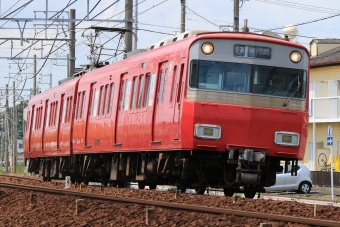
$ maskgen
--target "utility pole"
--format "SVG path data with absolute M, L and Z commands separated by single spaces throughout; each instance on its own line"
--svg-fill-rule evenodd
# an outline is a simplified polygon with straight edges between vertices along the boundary
M 125 32 L 125 43 L 126 53 L 132 51 L 132 22 L 125 22 L 125 29 L 131 32 Z M 134 18 L 133 17 L 133 9 L 132 11 L 133 4 L 133 0 L 125 0 L 125 18 L 126 20 Z
M 69 77 L 72 77 L 75 72 L 75 41 L 70 41 L 69 50 L 70 55 L 69 66 Z M 70 38 L 71 40 L 75 40 L 75 22 L 70 22 L 69 26 L 70 28 Z M 71 9 L 70 12 L 70 19 L 75 19 L 75 9 Z
M 15 81 L 13 81 L 13 119 L 12 126 L 13 124 L 12 139 L 13 139 L 12 146 L 13 146 L 12 151 L 12 163 L 13 171 L 12 173 L 16 174 L 16 170 L 17 154 L 17 122 L 16 115 L 17 117 L 15 102 L 16 97 L 15 94 Z
M 185 8 L 186 2 L 185 0 L 181 0 L 181 22 L 180 29 L 180 33 L 184 33 L 185 31 L 185 12 L 186 14 Z
M 8 119 L 8 84 L 6 84 L 6 96 L 5 113 L 5 173 L 8 173 L 8 143 L 9 139 L 8 132 L 9 134 Z
M 234 31 L 238 32 L 239 30 L 239 0 L 234 0 Z
M 36 72 L 36 67 L 37 65 L 36 60 L 36 56 L 34 53 L 33 60 L 33 88 L 32 95 L 35 96 L 36 94 L 36 90 L 37 92 L 36 87 L 36 75 L 37 77 Z
M 135 17 L 134 24 L 135 37 L 134 40 L 134 50 L 138 49 L 137 48 L 137 42 L 138 38 L 137 40 L 138 35 L 137 37 L 138 27 L 138 0 L 135 0 L 135 14 L 134 19 Z

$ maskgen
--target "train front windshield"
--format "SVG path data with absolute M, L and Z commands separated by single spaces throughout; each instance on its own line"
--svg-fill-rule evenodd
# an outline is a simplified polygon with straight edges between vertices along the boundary
M 266 95 L 288 97 L 300 98 L 305 99 L 306 95 L 307 72 L 303 70 L 269 66 L 222 62 L 201 60 L 191 60 L 189 86 L 192 88 L 208 90 L 213 90 L 231 92 L 235 92 L 250 93 Z

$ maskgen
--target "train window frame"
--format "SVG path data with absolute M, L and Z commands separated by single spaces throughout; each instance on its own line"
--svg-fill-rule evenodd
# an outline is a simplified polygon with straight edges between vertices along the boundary
M 108 94 L 109 84 L 106 84 L 104 90 L 105 90 L 104 93 L 103 104 L 102 111 L 101 115 L 105 117 L 106 115 L 106 111 L 108 103 Z
M 103 85 L 101 86 L 100 87 L 99 92 L 98 103 L 98 107 L 96 111 L 97 111 L 97 116 L 100 117 L 102 116 L 102 111 L 101 111 L 103 106 L 103 102 L 104 94 L 105 86 Z
M 163 86 L 163 88 L 161 96 L 161 102 L 164 104 L 165 97 L 167 93 L 166 92 L 166 88 L 168 79 L 169 69 L 167 68 L 166 67 L 165 72 Z
M 181 66 L 179 78 L 179 82 L 177 94 L 176 103 L 180 103 L 182 96 L 182 92 L 184 85 L 183 86 L 184 80 L 183 76 L 184 72 L 185 65 L 186 64 L 182 63 Z
M 76 117 L 76 121 L 79 121 L 81 113 L 81 109 L 80 111 L 82 100 L 82 92 L 78 92 L 77 108 Z
M 138 93 L 136 106 L 136 110 L 140 110 L 142 106 L 144 88 L 145 84 L 145 75 L 143 74 L 139 76 L 139 80 Z
M 143 97 L 143 107 L 144 109 L 147 108 L 149 99 L 150 88 L 151 80 L 151 73 L 149 72 L 150 73 L 146 73 L 145 87 Z
M 50 105 L 49 100 L 46 100 L 46 109 L 47 107 L 46 117 L 45 128 L 48 127 L 49 127 L 50 113 Z
M 66 122 L 68 125 L 71 121 L 72 113 L 73 100 L 73 96 L 71 96 L 73 95 L 69 96 L 69 104 L 67 112 L 68 112 L 68 117 Z
M 27 116 L 26 114 L 27 118 L 27 122 L 25 126 L 25 132 L 27 132 L 30 126 L 30 113 L 31 113 L 29 109 L 27 112 Z
M 49 118 L 49 122 L 48 127 L 51 128 L 52 126 L 53 120 L 53 116 L 52 112 L 53 114 L 54 102 L 51 102 L 50 105 Z
M 96 89 L 94 91 L 93 102 L 93 106 L 92 117 L 96 117 L 97 115 L 98 108 L 99 94 L 100 90 Z
M 162 91 L 164 86 L 163 86 L 165 74 L 165 69 L 163 69 L 165 68 L 161 69 L 159 81 L 158 82 L 157 97 L 156 103 L 157 105 L 158 106 L 162 104 L 161 99 Z
M 131 87 L 132 81 L 131 81 L 127 79 L 126 82 L 125 90 L 126 88 L 124 101 L 123 108 L 125 110 L 129 110 L 130 106 L 131 91 Z
M 176 87 L 177 83 L 177 65 L 175 65 L 173 69 L 173 74 L 171 75 L 173 75 L 172 79 L 171 92 L 169 104 L 170 102 L 172 108 L 172 106 L 174 105 L 172 105 L 174 100 L 175 94 L 177 92 L 175 92 L 177 85 Z
M 130 110 L 133 111 L 135 110 L 136 102 L 137 94 L 138 90 L 139 78 L 138 76 L 134 76 L 132 82 L 133 82 L 133 86 L 131 87 L 133 87 L 131 93 L 132 91 L 132 95 L 130 105 Z
M 115 88 L 114 83 L 111 83 L 110 86 L 110 98 L 108 106 L 108 110 L 107 114 L 109 117 L 112 113 L 113 104 L 114 98 L 114 94 Z
M 81 115 L 79 120 L 81 121 L 84 117 L 85 116 L 85 112 L 86 98 L 86 91 L 83 91 L 82 102 Z
M 120 89 L 119 104 L 119 111 L 123 111 L 124 110 L 124 106 L 125 90 L 125 81 L 123 78 L 121 81 Z
M 62 117 L 62 123 L 67 124 L 68 120 L 69 111 L 68 113 L 68 111 L 70 99 L 68 96 L 65 101 L 64 97 L 63 99 L 62 97 L 61 102 L 62 102 L 61 105 L 62 111 L 61 109 Z
M 54 119 L 54 125 L 53 123 L 54 129 L 57 123 L 57 119 L 58 115 L 57 116 L 58 105 L 58 101 L 56 101 L 55 104 Z
M 93 114 L 94 102 L 95 93 L 96 89 L 96 81 L 94 84 L 93 82 L 90 86 L 90 91 L 89 104 L 89 108 L 88 115 L 90 118 Z

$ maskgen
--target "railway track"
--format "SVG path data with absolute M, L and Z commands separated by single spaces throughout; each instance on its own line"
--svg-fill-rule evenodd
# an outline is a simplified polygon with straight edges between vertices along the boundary
M 5 188 L 38 192 L 54 194 L 61 195 L 73 196 L 90 199 L 101 200 L 124 203 L 129 203 L 143 205 L 160 207 L 170 209 L 181 210 L 193 212 L 200 212 L 204 213 L 217 214 L 232 215 L 250 218 L 265 219 L 276 221 L 282 221 L 288 223 L 288 222 L 292 223 L 305 224 L 316 226 L 323 226 L 338 227 L 339 223 L 338 222 L 308 218 L 287 216 L 283 215 L 279 215 L 262 213 L 237 210 L 200 206 L 168 202 L 148 200 L 116 196 L 112 196 L 97 194 L 80 192 L 68 190 L 53 189 L 41 187 L 22 185 L 15 184 L 11 183 L 0 183 L 0 187 Z

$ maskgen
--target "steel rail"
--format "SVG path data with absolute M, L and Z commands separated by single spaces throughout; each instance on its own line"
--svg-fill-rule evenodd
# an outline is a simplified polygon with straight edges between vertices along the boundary
M 239 216 L 252 218 L 263 219 L 267 219 L 275 221 L 280 221 L 303 224 L 308 224 L 314 226 L 338 227 L 340 222 L 322 220 L 299 217 L 280 215 L 261 213 L 245 211 L 219 208 L 200 206 L 167 202 L 146 200 L 142 199 L 124 197 L 116 196 L 111 196 L 98 194 L 86 193 L 76 191 L 53 189 L 41 187 L 20 185 L 7 183 L 0 183 L 0 187 L 33 191 L 54 194 L 73 196 L 85 198 L 117 202 L 138 204 L 143 205 L 148 205 L 160 207 L 173 209 L 177 209 L 194 212 L 199 212 L 215 214 L 222 214 Z
M 8 175 L 4 174 L 0 174 L 0 177 L 4 177 L 16 179 L 28 180 L 41 181 L 42 181 L 42 179 L 35 177 L 22 176 Z

